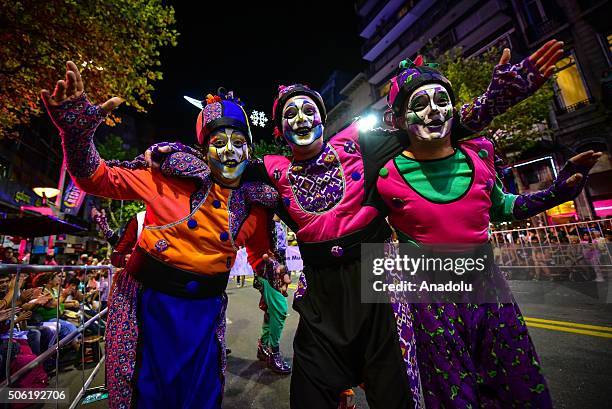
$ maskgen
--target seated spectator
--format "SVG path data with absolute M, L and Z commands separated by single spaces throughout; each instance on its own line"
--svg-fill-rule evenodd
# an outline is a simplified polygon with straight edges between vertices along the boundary
M 96 291 L 98 288 L 98 282 L 96 279 L 96 273 L 92 272 L 88 272 L 87 277 L 88 275 L 88 280 L 86 286 L 87 291 Z
M 50 328 L 56 328 L 56 324 L 59 323 L 59 334 L 55 334 L 54 338 L 50 341 L 50 346 L 57 341 L 57 336 L 60 340 L 77 330 L 76 326 L 68 321 L 64 320 L 60 318 L 66 308 L 66 304 L 74 309 L 75 305 L 78 309 L 79 302 L 75 300 L 66 302 L 64 294 L 60 294 L 58 289 L 60 282 L 60 277 L 52 273 L 48 273 L 38 279 L 38 283 L 43 285 L 41 296 L 32 301 L 34 305 L 33 312 L 33 316 L 35 320 Z M 78 350 L 79 346 L 77 340 L 78 336 L 71 344 L 74 349 Z M 58 317 L 58 308 L 59 306 L 60 317 Z
M 55 259 L 53 255 L 46 254 L 44 264 L 47 265 L 58 265 L 58 264 Z
M 4 249 L 4 253 L 2 257 L 2 263 L 5 264 L 18 264 L 18 260 L 15 256 L 13 249 L 9 247 Z

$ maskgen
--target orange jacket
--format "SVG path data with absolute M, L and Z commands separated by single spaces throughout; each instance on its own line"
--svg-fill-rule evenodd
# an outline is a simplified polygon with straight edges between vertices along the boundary
M 262 206 L 254 204 L 250 207 L 250 213 L 238 231 L 237 237 L 232 237 L 230 230 L 230 220 L 232 216 L 228 210 L 228 202 L 233 190 L 213 183 L 208 191 L 206 199 L 194 209 L 190 210 L 190 197 L 196 190 L 195 181 L 164 176 L 161 172 L 151 169 L 131 169 L 107 166 L 102 160 L 95 172 L 88 178 L 74 178 L 75 183 L 87 193 L 108 198 L 128 200 L 143 200 L 146 205 L 145 225 L 137 245 L 155 257 L 167 263 L 188 271 L 210 275 L 229 271 L 234 263 L 238 246 L 246 246 L 249 260 L 254 269 L 261 260 L 262 255 L 271 248 L 269 232 L 269 217 L 266 209 Z

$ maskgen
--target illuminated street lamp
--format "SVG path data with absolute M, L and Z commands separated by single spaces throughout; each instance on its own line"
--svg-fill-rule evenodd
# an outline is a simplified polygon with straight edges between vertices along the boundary
M 57 196 L 60 192 L 60 190 L 56 188 L 46 187 L 37 187 L 33 188 L 33 190 L 38 196 L 42 197 L 43 201 L 42 203 L 44 207 L 47 203 L 47 199 L 51 199 Z

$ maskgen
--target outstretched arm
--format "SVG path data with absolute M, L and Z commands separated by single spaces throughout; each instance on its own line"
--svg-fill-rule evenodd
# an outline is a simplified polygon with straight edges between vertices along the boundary
M 461 139 L 471 133 L 480 131 L 490 124 L 493 119 L 536 92 L 552 74 L 556 63 L 563 54 L 563 42 L 555 40 L 550 40 L 534 53 L 520 62 L 513 65 L 509 63 L 511 54 L 509 49 L 505 48 L 498 64 L 494 70 L 492 79 L 485 93 L 475 99 L 471 102 L 462 106 L 459 114 L 460 124 L 465 130 L 456 130 L 460 134 L 453 137 Z
M 68 61 L 66 67 L 66 73 L 65 80 L 58 80 L 52 96 L 48 90 L 43 90 L 41 94 L 44 104 L 62 139 L 62 145 L 68 171 L 78 186 L 88 193 L 119 199 L 139 199 L 150 200 L 155 193 L 150 170 L 144 169 L 128 169 L 107 166 L 101 158 L 93 142 L 93 137 L 97 128 L 104 120 L 108 113 L 124 101 L 117 97 L 112 98 L 101 105 L 93 105 L 88 99 L 84 91 L 84 82 L 74 62 Z
M 492 205 L 490 214 L 492 222 L 526 219 L 573 199 L 581 192 L 585 185 L 589 171 L 602 154 L 600 152 L 588 151 L 571 158 L 560 171 L 557 177 L 549 188 L 537 192 L 518 195 L 503 193 L 500 181 L 496 184 L 491 195 Z

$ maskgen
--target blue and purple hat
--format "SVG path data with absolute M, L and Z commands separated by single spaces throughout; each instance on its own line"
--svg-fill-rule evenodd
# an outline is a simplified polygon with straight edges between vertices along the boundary
M 232 91 L 225 92 L 224 88 L 219 88 L 217 95 L 208 94 L 205 99 L 201 101 L 185 96 L 184 98 L 192 104 L 201 109 L 196 122 L 196 132 L 198 144 L 206 144 L 211 133 L 216 129 L 223 127 L 231 127 L 239 130 L 248 136 L 248 142 L 252 144 L 252 136 L 248 117 L 243 108 L 243 104 L 240 99 L 235 97 Z

